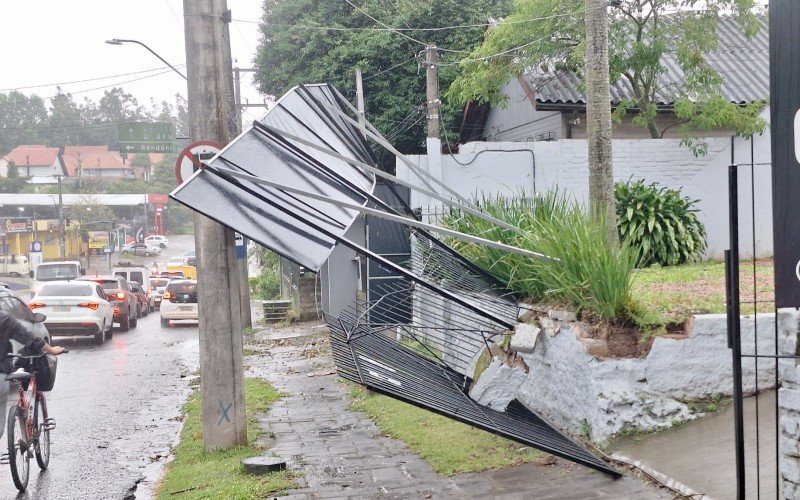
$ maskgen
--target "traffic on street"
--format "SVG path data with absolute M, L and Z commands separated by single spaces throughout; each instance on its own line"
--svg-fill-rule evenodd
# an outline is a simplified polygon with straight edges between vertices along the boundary
M 181 425 L 180 408 L 197 376 L 198 356 L 198 330 L 196 321 L 175 321 L 163 327 L 157 310 L 139 319 L 136 327 L 123 332 L 115 322 L 113 336 L 98 346 L 93 336 L 63 336 L 64 330 L 52 331 L 54 345 L 68 347 L 70 353 L 59 356 L 56 382 L 52 391 L 46 393 L 49 413 L 56 421 L 56 428 L 50 432 L 51 454 L 49 469 L 41 472 L 32 460 L 28 488 L 24 498 L 34 499 L 123 498 L 149 498 Z M 183 254 L 194 247 L 193 236 L 173 236 L 161 259 Z M 0 468 L 0 500 L 19 498 L 7 467 Z M 26 278 L 6 278 L 7 282 L 23 300 L 28 301 Z M 159 261 L 140 259 L 138 264 L 149 266 Z M 70 281 L 76 285 L 88 281 Z

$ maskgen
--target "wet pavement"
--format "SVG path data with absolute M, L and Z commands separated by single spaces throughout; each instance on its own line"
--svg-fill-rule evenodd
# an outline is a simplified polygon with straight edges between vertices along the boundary
M 60 357 L 54 390 L 46 394 L 49 412 L 57 420 L 57 429 L 51 432 L 51 462 L 48 471 L 40 472 L 34 460 L 31 461 L 31 477 L 27 494 L 18 497 L 7 466 L 0 467 L 0 499 L 20 498 L 41 499 L 107 499 L 138 498 L 147 498 L 180 428 L 180 406 L 186 400 L 189 390 L 188 378 L 194 374 L 197 364 L 197 325 L 161 328 L 157 311 L 139 320 L 138 326 L 127 332 L 115 332 L 114 338 L 97 347 L 91 338 L 56 338 L 53 343 L 68 347 L 70 352 Z
M 447 477 L 439 476 L 426 461 L 408 450 L 402 442 L 386 437 L 365 414 L 348 410 L 347 388 L 335 374 L 324 327 L 309 324 L 258 332 L 246 345 L 259 353 L 245 358 L 248 374 L 265 378 L 289 395 L 274 404 L 262 421 L 270 450 L 287 460 L 288 468 L 301 473 L 299 489 L 287 492 L 286 499 L 338 498 L 419 498 L 588 499 L 599 498 L 632 499 L 673 498 L 669 494 L 643 482 L 630 473 L 618 481 L 560 459 L 552 466 L 527 465 Z
M 189 381 L 196 373 L 198 361 L 198 330 L 196 322 L 185 322 L 179 326 L 162 328 L 157 311 L 139 319 L 138 326 L 127 332 L 115 331 L 114 338 L 97 347 L 91 338 L 55 338 L 53 343 L 68 347 L 70 352 L 60 357 L 54 390 L 46 394 L 49 412 L 56 419 L 57 429 L 51 432 L 51 462 L 48 471 L 40 472 L 35 460 L 31 460 L 31 474 L 28 492 L 19 496 L 12 482 L 8 466 L 0 466 L 0 499 L 100 499 L 149 498 L 180 428 L 180 408 L 189 395 Z M 193 237 L 177 237 L 161 258 L 181 254 L 193 245 Z M 0 445 L 6 447 L 6 436 L 2 435 Z
M 735 459 L 733 408 L 730 404 L 719 412 L 659 433 L 622 439 L 614 445 L 614 449 L 625 455 L 636 459 L 688 486 L 697 492 L 718 499 L 735 498 L 736 492 Z M 758 453 L 756 453 L 756 398 L 751 397 L 744 399 L 746 478 L 746 498 L 776 498 L 777 486 L 776 474 L 775 391 L 766 391 L 758 397 Z

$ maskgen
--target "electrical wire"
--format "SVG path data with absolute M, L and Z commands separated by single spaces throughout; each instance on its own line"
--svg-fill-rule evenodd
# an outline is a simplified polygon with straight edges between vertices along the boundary
M 166 66 L 162 66 L 156 68 L 120 74 L 71 81 L 22 86 L 10 88 L 0 89 L 0 92 L 26 90 L 36 88 L 65 85 L 69 84 L 90 82 L 113 78 L 142 74 L 166 69 Z M 179 68 L 187 65 L 183 63 L 175 66 Z
M 362 79 L 362 82 L 370 79 L 390 71 L 417 59 L 419 57 L 414 55 L 414 57 L 399 63 L 391 67 L 373 74 L 369 76 Z
M 348 4 L 360 12 L 385 28 L 411 41 L 424 46 L 429 45 L 389 26 L 374 17 L 360 7 L 356 5 L 349 0 L 345 0 Z

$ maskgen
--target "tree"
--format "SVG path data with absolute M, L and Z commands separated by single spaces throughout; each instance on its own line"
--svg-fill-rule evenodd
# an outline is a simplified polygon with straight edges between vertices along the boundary
M 366 117 L 404 153 L 416 153 L 424 150 L 424 134 L 425 74 L 417 70 L 425 43 L 434 43 L 443 49 L 439 83 L 446 88 L 456 75 L 456 57 L 480 43 L 489 17 L 504 15 L 510 7 L 510 0 L 477 0 L 470 2 L 451 0 L 411 1 L 353 0 L 353 5 L 343 1 L 293 0 L 264 0 L 264 22 L 261 26 L 262 40 L 257 52 L 255 78 L 262 92 L 279 96 L 297 84 L 330 82 L 351 100 L 355 97 L 355 68 L 359 67 L 363 72 Z M 462 110 L 460 106 L 445 105 L 442 110 L 443 126 L 455 127 L 460 121 Z M 478 25 L 474 27 L 429 31 L 422 29 L 465 25 Z M 404 28 L 402 36 L 386 26 Z
M 27 96 L 17 91 L 11 91 L 7 94 L 0 93 L 0 154 L 4 154 L 20 144 L 38 144 L 41 140 L 40 130 L 47 123 L 47 112 L 43 100 L 35 94 Z
M 7 173 L 6 177 L 10 179 L 14 179 L 19 177 L 19 170 L 15 162 L 11 161 L 10 161 L 7 166 Z
M 634 112 L 633 124 L 646 127 L 654 139 L 664 135 L 655 122 L 658 96 L 671 95 L 676 115 L 680 120 L 683 142 L 694 149 L 696 154 L 704 152 L 703 143 L 694 136 L 696 131 L 719 127 L 730 127 L 737 135 L 748 136 L 763 131 L 767 123 L 758 116 L 766 103 L 762 101 L 742 105 L 725 101 L 719 94 L 720 74 L 704 59 L 704 54 L 717 48 L 717 25 L 721 15 L 734 15 L 746 36 L 753 36 L 758 28 L 754 0 L 619 0 L 618 6 L 609 8 L 609 73 L 612 82 L 622 79 L 632 88 L 634 97 L 619 104 L 612 117 L 618 122 L 626 113 Z M 582 7 L 584 0 L 517 0 L 513 14 L 488 32 L 484 43 L 462 61 L 460 74 L 446 95 L 455 102 L 479 101 L 500 104 L 506 99 L 499 92 L 500 87 L 511 78 L 532 67 L 546 72 L 568 69 L 584 75 L 585 31 Z M 661 63 L 667 57 L 673 59 L 685 76 L 680 85 L 660 79 L 665 70 Z
M 116 215 L 112 209 L 106 206 L 99 204 L 94 197 L 88 195 L 81 198 L 79 202 L 69 207 L 69 217 L 92 229 L 110 229 L 110 221 L 116 220 Z

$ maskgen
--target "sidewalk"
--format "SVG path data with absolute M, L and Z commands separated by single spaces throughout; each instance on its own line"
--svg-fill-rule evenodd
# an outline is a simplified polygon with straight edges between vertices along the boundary
M 270 451 L 286 459 L 288 468 L 301 473 L 299 489 L 287 493 L 286 499 L 337 498 L 473 498 L 536 499 L 603 498 L 626 499 L 673 498 L 668 493 L 645 484 L 631 474 L 616 480 L 561 459 L 553 466 L 543 467 L 532 464 L 449 477 L 441 477 L 420 457 L 408 451 L 402 442 L 379 435 L 380 431 L 365 415 L 348 410 L 347 388 L 335 374 L 335 368 L 330 356 L 326 330 L 321 326 L 305 324 L 287 328 L 262 330 L 246 341 L 246 347 L 260 352 L 245 359 L 247 374 L 265 378 L 288 396 L 277 402 L 262 420 Z

